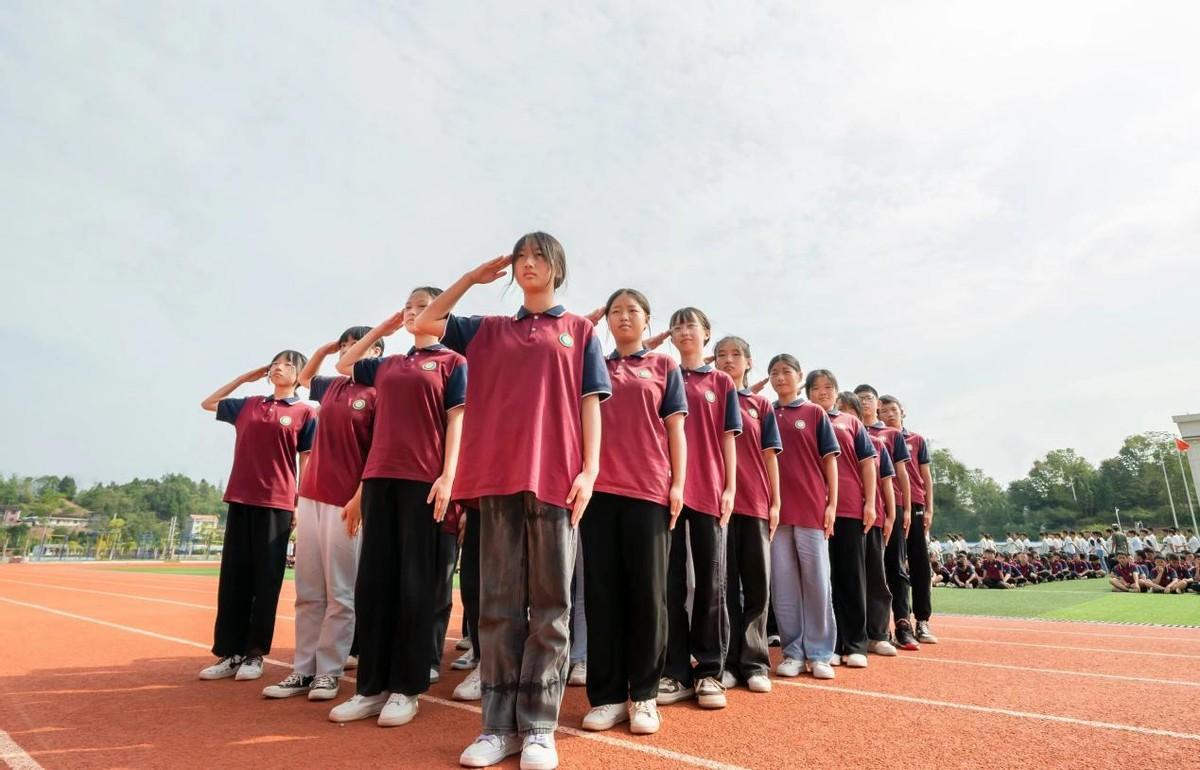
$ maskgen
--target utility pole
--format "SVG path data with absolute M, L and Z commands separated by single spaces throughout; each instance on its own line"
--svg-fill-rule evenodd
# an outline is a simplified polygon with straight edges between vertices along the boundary
M 166 553 L 163 560 L 171 560 L 174 552 L 174 537 L 177 524 L 177 518 L 172 517 L 170 523 L 167 541 Z
M 1189 489 L 1186 478 L 1186 474 L 1182 460 L 1182 452 L 1177 452 L 1176 454 L 1179 465 L 1185 493 L 1188 503 L 1189 510 L 1193 524 L 1193 533 L 1200 534 L 1200 528 L 1197 528 L 1197 521 L 1196 514 L 1192 499 L 1194 490 L 1189 491 Z
M 1119 515 L 1119 511 L 1120 511 L 1119 507 L 1115 507 L 1114 510 L 1118 527 L 1120 527 L 1122 532 L 1124 532 L 1124 529 L 1121 523 Z

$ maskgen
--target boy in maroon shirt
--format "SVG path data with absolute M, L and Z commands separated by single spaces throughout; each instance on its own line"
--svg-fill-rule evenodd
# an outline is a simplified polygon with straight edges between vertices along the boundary
M 1117 557 L 1117 563 L 1114 567 L 1109 582 L 1115 592 L 1128 592 L 1141 593 L 1140 577 L 1135 567 L 1130 560 L 1128 554 L 1119 553 Z
M 218 389 L 201 403 L 204 410 L 216 412 L 217 419 L 236 426 L 234 460 L 223 500 L 229 504 L 220 573 L 213 651 L 219 662 L 200 672 L 200 679 L 221 679 L 235 676 L 239 680 L 254 680 L 262 676 L 263 657 L 270 652 L 277 606 L 285 570 L 288 541 L 294 521 L 298 476 L 303 476 L 315 434 L 317 419 L 315 410 L 295 397 L 298 375 L 307 360 L 301 353 L 290 350 L 279 353 L 268 366 L 254 369 Z M 240 386 L 260 379 L 268 375 L 274 392 L 271 396 L 227 397 Z
M 981 564 L 982 578 L 982 586 L 991 589 L 1005 589 L 1012 588 L 1005 565 L 998 559 L 994 550 L 988 548 L 984 553 L 984 558 Z

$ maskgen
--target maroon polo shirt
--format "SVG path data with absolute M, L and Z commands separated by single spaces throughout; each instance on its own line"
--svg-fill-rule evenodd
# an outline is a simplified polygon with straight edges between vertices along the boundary
M 359 360 L 354 367 L 354 381 L 365 386 L 374 386 L 376 393 L 375 427 L 362 478 L 390 478 L 432 483 L 441 476 L 444 464 L 445 436 L 448 412 L 464 405 L 468 386 L 467 365 L 464 357 L 438 343 L 423 349 L 412 348 L 407 354 Z
M 353 382 L 349 377 L 313 377 L 310 386 L 310 400 L 320 403 L 319 425 L 314 446 L 300 486 L 300 496 L 342 508 L 356 494 L 371 441 L 375 399 L 375 389 Z
M 297 493 L 297 454 L 312 450 L 318 417 L 313 407 L 293 397 L 281 400 L 268 396 L 253 396 L 245 398 L 225 398 L 218 403 L 216 419 L 233 424 L 236 432 L 233 466 L 226 487 L 224 502 L 267 508 L 294 511 Z
M 671 466 L 665 419 L 674 414 L 688 414 L 679 367 L 669 356 L 642 350 L 624 358 L 613 352 L 605 362 L 612 386 L 612 395 L 602 406 L 602 433 L 600 467 L 594 491 L 667 505 L 671 480 Z
M 556 306 L 538 314 L 522 308 L 513 316 L 448 316 L 443 343 L 466 356 L 472 370 L 466 398 L 473 405 L 464 416 L 463 440 L 453 496 L 457 501 L 472 501 L 483 497 L 531 492 L 542 503 L 564 508 L 574 480 L 583 469 L 581 400 L 595 393 L 603 402 L 612 394 L 608 373 L 591 321 Z
M 684 488 L 684 505 L 704 515 L 720 517 L 720 504 L 725 485 L 725 463 L 722 451 L 722 440 L 725 433 L 741 434 L 742 422 L 736 386 L 729 375 L 708 364 L 694 370 L 681 369 L 689 416 L 685 421 L 685 432 L 687 447 L 687 467 Z
M 871 435 L 868 429 L 869 436 L 876 451 L 877 482 L 876 487 L 876 518 L 873 526 L 883 528 L 886 512 L 885 500 L 882 491 L 883 486 L 882 480 L 886 478 L 894 478 L 896 474 L 895 467 L 889 451 L 882 437 Z
M 787 405 L 774 404 L 774 411 L 783 449 L 779 457 L 781 497 L 780 524 L 813 529 L 824 529 L 824 512 L 828 495 L 828 490 L 823 471 L 823 458 L 829 455 L 838 455 L 840 449 L 829 419 L 822 408 L 802 398 Z
M 875 457 L 877 453 L 865 427 L 857 417 L 851 414 L 834 410 L 829 413 L 841 451 L 838 458 L 838 502 L 836 516 L 840 518 L 863 519 L 864 495 L 865 491 L 859 461 Z
M 927 498 L 923 477 L 920 472 L 920 466 L 929 465 L 931 461 L 926 441 L 922 436 L 904 428 L 902 432 L 911 459 L 916 462 L 910 462 L 908 469 L 913 503 L 924 506 Z
M 777 454 L 783 451 L 775 414 L 767 398 L 744 389 L 738 391 L 738 402 L 743 428 L 736 440 L 737 453 L 736 486 L 734 510 L 737 514 L 766 520 L 771 502 L 771 493 L 763 452 L 772 450 Z

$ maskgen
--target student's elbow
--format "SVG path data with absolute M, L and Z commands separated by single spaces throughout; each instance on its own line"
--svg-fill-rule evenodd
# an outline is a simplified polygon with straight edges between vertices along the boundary
M 211 412 L 215 412 L 217 409 L 217 404 L 209 400 L 203 400 L 200 405 L 202 410 Z

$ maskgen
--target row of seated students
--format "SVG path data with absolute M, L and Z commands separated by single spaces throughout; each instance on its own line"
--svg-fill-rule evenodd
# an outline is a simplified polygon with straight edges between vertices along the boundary
M 931 560 L 934 587 L 1008 589 L 1056 581 L 1108 578 L 1114 591 L 1182 593 L 1186 590 L 1200 591 L 1196 554 L 1157 554 L 1140 550 L 1132 559 L 1127 554 L 1119 554 L 1109 573 L 1099 556 L 1066 555 L 1055 552 L 1042 556 L 1031 550 L 1012 556 L 1001 554 L 989 547 L 980 557 L 960 551 L 952 561 Z

